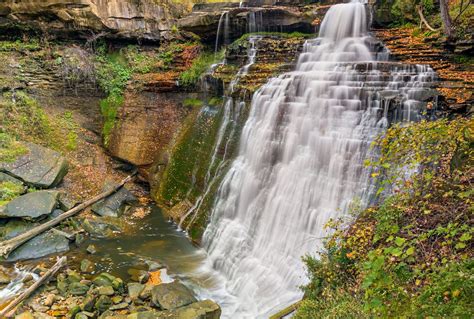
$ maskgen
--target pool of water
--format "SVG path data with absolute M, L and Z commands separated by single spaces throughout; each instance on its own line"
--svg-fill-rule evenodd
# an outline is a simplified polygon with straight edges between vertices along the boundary
M 113 238 L 88 238 L 79 248 L 71 251 L 67 256 L 75 263 L 79 263 L 84 257 L 96 263 L 97 267 L 95 273 L 106 271 L 125 280 L 129 278 L 127 271 L 131 268 L 143 265 L 145 261 L 154 261 L 166 266 L 168 275 L 178 278 L 192 286 L 198 293 L 206 295 L 205 291 L 215 286 L 215 278 L 207 271 L 202 271 L 203 266 L 206 262 L 207 254 L 203 249 L 194 245 L 183 231 L 179 230 L 176 225 L 165 218 L 159 208 L 152 205 L 148 214 L 141 218 L 125 217 L 123 221 L 127 230 Z M 97 250 L 96 254 L 86 254 L 86 248 L 93 243 Z

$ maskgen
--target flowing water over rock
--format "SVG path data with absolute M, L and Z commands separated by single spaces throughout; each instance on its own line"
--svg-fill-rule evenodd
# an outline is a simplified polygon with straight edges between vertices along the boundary
M 307 43 L 295 71 L 271 80 L 254 95 L 249 116 L 241 135 L 239 153 L 219 188 L 210 223 L 204 236 L 204 243 L 209 255 L 208 264 L 225 278 L 225 285 L 214 296 L 223 307 L 223 315 L 227 318 L 266 318 L 275 311 L 301 298 L 302 294 L 298 287 L 306 282 L 301 256 L 321 249 L 322 238 L 327 235 L 323 226 L 329 219 L 346 215 L 351 201 L 358 197 L 364 206 L 369 202 L 372 189 L 369 172 L 362 163 L 370 154 L 369 145 L 376 135 L 382 132 L 393 121 L 416 120 L 424 107 L 429 85 L 435 76 L 430 68 L 419 66 L 409 67 L 379 60 L 387 54 L 376 54 L 378 42 L 367 34 L 366 8 L 361 2 L 334 5 L 328 12 L 321 26 L 320 37 Z

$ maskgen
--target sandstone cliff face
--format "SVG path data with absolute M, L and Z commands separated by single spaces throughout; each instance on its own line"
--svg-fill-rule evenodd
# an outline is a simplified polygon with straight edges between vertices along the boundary
M 0 3 L 0 29 L 12 32 L 26 30 L 34 32 L 44 32 L 60 38 L 76 37 L 89 38 L 98 33 L 108 38 L 129 39 L 141 39 L 159 41 L 163 32 L 169 30 L 174 23 L 174 17 L 180 14 L 185 9 L 174 5 L 167 0 L 156 1 L 150 0 L 48 0 L 5 0 Z

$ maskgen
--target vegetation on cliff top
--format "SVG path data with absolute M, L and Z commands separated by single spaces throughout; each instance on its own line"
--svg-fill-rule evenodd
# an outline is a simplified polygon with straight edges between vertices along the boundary
M 469 1 L 463 0 L 452 0 L 454 1 L 441 0 L 439 3 L 432 0 L 397 0 L 393 1 L 387 1 L 394 19 L 393 25 L 403 25 L 407 23 L 413 23 L 421 25 L 430 32 L 440 32 L 450 41 L 462 39 L 469 39 L 473 29 L 472 22 L 474 18 L 474 8 Z
M 376 141 L 375 146 L 380 150 L 381 158 L 374 163 L 367 163 L 373 167 L 373 177 L 381 179 L 379 197 L 390 189 L 390 195 L 378 205 L 361 211 L 356 211 L 358 218 L 348 227 L 343 227 L 343 220 L 331 221 L 327 226 L 335 231 L 327 240 L 319 259 L 309 256 L 305 257 L 310 283 L 303 288 L 306 296 L 295 318 L 333 317 L 345 317 L 349 312 L 354 317 L 402 317 L 417 318 L 450 317 L 469 318 L 473 308 L 474 280 L 473 243 L 474 223 L 472 216 L 474 208 L 473 173 L 474 147 L 474 119 L 457 119 L 453 121 L 441 120 L 430 122 L 425 121 L 407 126 L 395 126 L 388 130 L 387 134 Z M 405 173 L 407 169 L 416 172 L 409 176 Z

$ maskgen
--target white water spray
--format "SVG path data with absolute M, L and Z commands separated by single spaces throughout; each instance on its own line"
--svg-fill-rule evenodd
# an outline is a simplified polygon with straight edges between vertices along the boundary
M 384 97 L 379 92 L 388 90 L 393 85 L 403 97 L 399 112 L 401 119 L 408 119 L 404 114 L 413 114 L 413 109 L 408 112 L 405 108 L 416 104 L 411 101 L 419 87 L 423 88 L 434 76 L 429 68 L 415 71 L 411 68 L 402 68 L 394 72 L 379 67 L 385 63 L 375 61 L 375 55 L 370 48 L 371 39 L 367 33 L 366 8 L 360 1 L 332 6 L 323 20 L 319 38 L 307 42 L 298 62 L 296 70 L 271 80 L 254 95 L 249 116 L 240 138 L 239 154 L 224 178 L 218 192 L 210 223 L 204 235 L 204 243 L 209 255 L 208 262 L 226 278 L 224 289 L 216 292 L 215 299 L 223 304 L 223 318 L 265 318 L 302 297 L 302 293 L 298 287 L 307 281 L 301 256 L 321 249 L 321 238 L 327 235 L 323 226 L 329 219 L 345 215 L 350 202 L 358 196 L 365 205 L 371 192 L 369 173 L 362 165 L 368 155 L 370 143 L 388 124 L 390 102 L 383 103 Z

